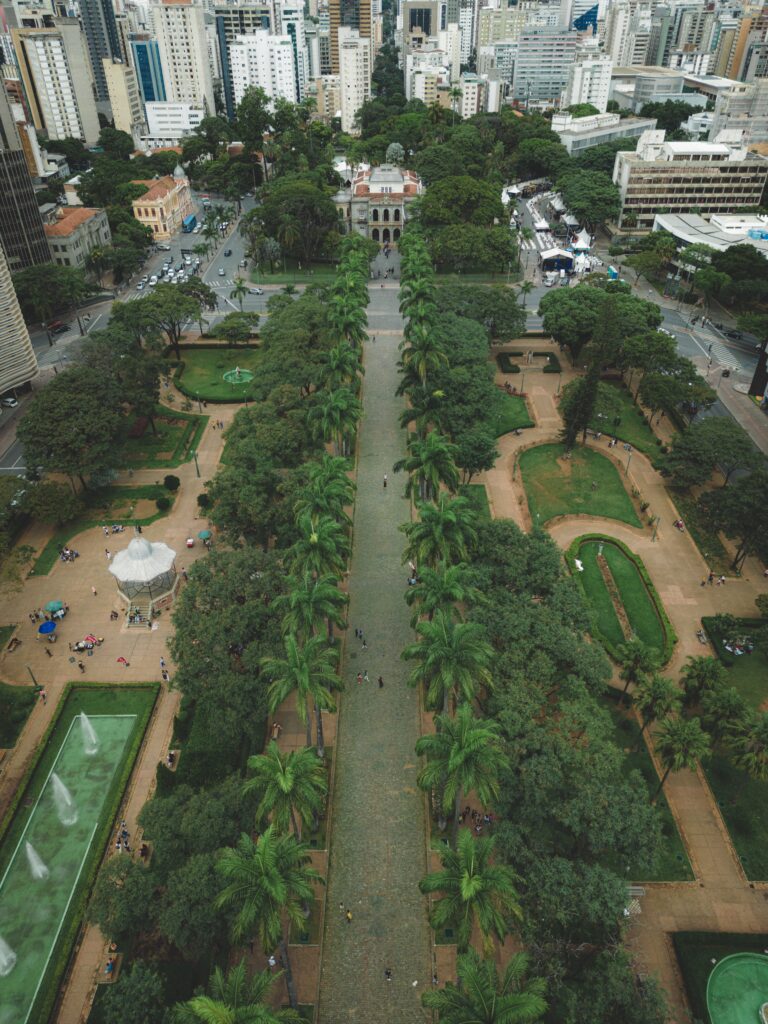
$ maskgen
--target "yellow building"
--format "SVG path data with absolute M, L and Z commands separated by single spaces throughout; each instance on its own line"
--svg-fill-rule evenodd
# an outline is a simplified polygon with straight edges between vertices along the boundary
M 131 183 L 147 186 L 146 194 L 132 201 L 133 215 L 141 223 L 151 228 L 154 240 L 165 241 L 180 230 L 184 219 L 194 212 L 189 182 L 178 167 L 173 177 L 167 176 L 152 180 L 139 180 Z

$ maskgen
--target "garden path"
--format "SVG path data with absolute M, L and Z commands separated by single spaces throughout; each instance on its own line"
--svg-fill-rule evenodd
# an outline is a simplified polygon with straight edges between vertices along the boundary
M 404 451 L 404 436 L 397 424 L 403 401 L 396 397 L 398 345 L 401 335 L 397 290 L 372 287 L 370 312 L 376 319 L 376 342 L 366 344 L 363 417 L 360 432 L 353 550 L 350 579 L 350 625 L 342 671 L 347 688 L 339 715 L 326 920 L 321 973 L 319 1019 L 322 1024 L 363 1021 L 367 1024 L 409 1024 L 426 1020 L 418 998 L 431 978 L 427 909 L 416 885 L 426 871 L 424 799 L 416 786 L 417 760 L 413 749 L 419 734 L 419 694 L 405 685 L 407 670 L 399 655 L 409 633 L 409 612 L 403 597 L 407 574 L 401 563 L 404 540 L 397 527 L 409 519 L 409 504 L 403 497 L 403 481 L 392 476 L 392 465 Z M 369 672 L 370 682 L 357 686 L 356 672 Z M 354 628 L 363 629 L 368 650 L 354 637 Z M 393 982 L 383 979 L 387 966 L 393 971 Z M 345 921 L 346 908 L 352 912 L 352 923 Z M 376 685 L 379 675 L 385 680 L 382 690 Z M 388 488 L 383 487 L 384 473 L 389 475 Z

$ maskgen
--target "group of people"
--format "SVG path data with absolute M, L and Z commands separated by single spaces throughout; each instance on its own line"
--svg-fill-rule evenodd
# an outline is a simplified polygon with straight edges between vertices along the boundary
M 124 532 L 125 528 L 123 525 L 118 524 L 114 524 L 110 527 L 105 525 L 102 527 L 104 535 L 108 538 L 112 534 L 120 533 Z
M 117 853 L 126 852 L 130 853 L 132 852 L 129 840 L 130 836 L 126 825 L 126 821 L 122 819 L 117 835 L 115 845 L 115 849 Z
M 69 610 L 68 604 L 64 603 L 62 608 L 50 613 L 47 612 L 42 609 L 34 609 L 29 614 L 30 623 L 35 624 L 42 621 L 54 621 L 63 619 Z
M 59 555 L 60 561 L 65 562 L 74 562 L 77 557 L 79 557 L 79 553 L 77 550 L 69 548 L 68 546 L 65 546 L 60 550 Z
M 492 813 L 471 809 L 468 804 L 459 815 L 459 825 L 466 824 L 471 827 L 476 835 L 482 834 L 484 828 L 490 828 L 494 825 L 495 818 Z

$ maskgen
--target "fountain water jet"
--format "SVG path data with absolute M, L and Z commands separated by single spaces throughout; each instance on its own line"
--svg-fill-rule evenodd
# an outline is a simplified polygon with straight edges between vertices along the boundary
M 99 742 L 98 737 L 85 713 L 80 712 L 80 722 L 82 739 L 84 751 L 87 756 L 93 756 L 98 752 L 99 746 Z
M 78 814 L 76 806 L 69 790 L 56 773 L 52 773 L 51 779 L 53 784 L 54 798 L 58 817 L 62 825 L 66 827 L 74 825 L 78 819 Z
M 25 841 L 25 850 L 31 875 L 34 879 L 41 880 L 47 879 L 50 873 L 48 868 L 30 842 Z
M 16 964 L 17 958 L 15 953 L 0 935 L 0 977 L 4 977 L 10 974 Z

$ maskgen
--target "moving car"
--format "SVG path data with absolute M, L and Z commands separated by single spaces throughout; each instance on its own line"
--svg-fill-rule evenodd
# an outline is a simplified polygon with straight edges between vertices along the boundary
M 244 268 L 247 267 L 247 261 L 246 259 L 242 259 L 238 264 L 240 268 Z
M 232 254 L 232 250 L 228 248 L 223 252 L 224 257 L 230 257 Z
M 258 287 L 252 287 L 248 289 L 249 294 L 256 295 L 263 295 L 263 289 Z
M 223 267 L 219 267 L 218 270 L 218 275 L 220 276 L 224 276 L 225 274 L 225 270 Z

